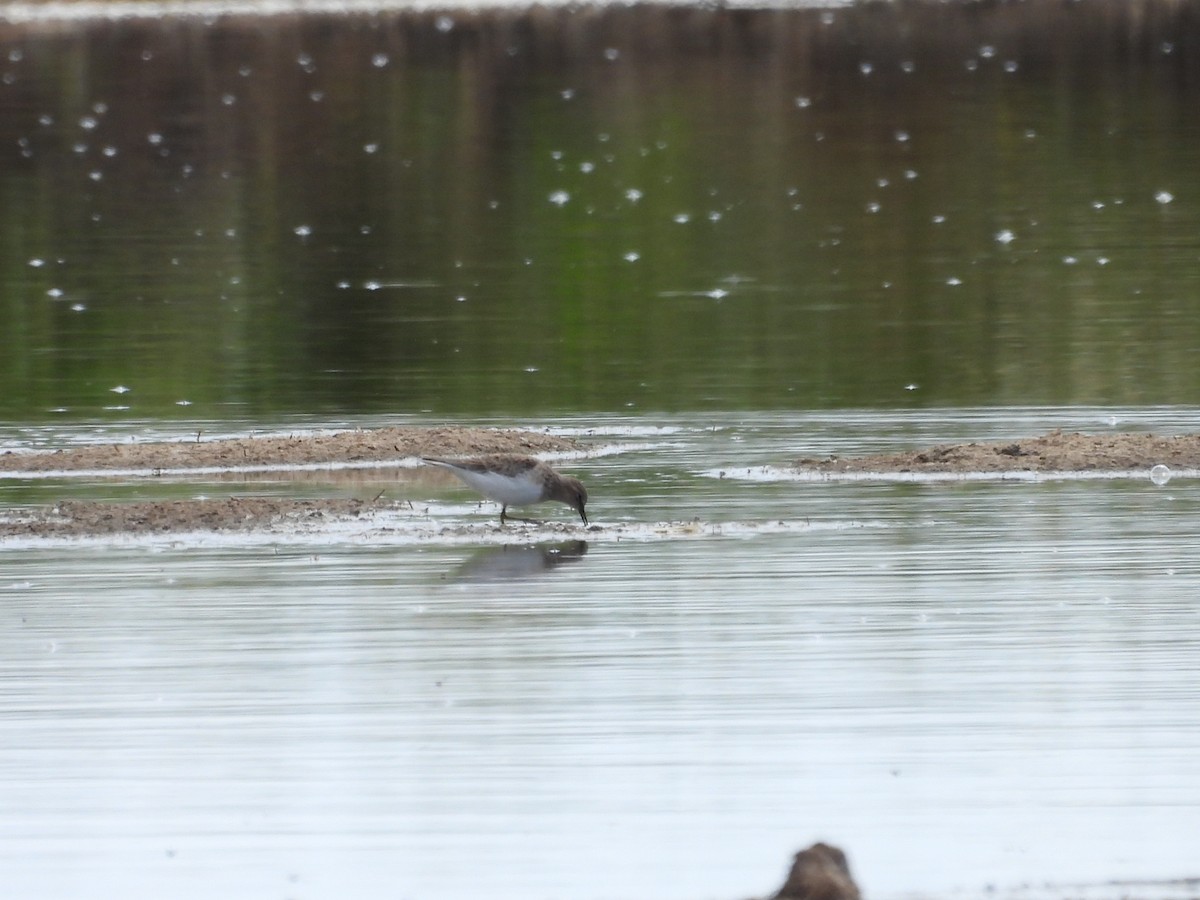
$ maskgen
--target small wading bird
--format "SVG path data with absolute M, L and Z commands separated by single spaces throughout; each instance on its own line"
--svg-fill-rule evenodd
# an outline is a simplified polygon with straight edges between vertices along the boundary
M 578 512 L 585 526 L 589 523 L 585 511 L 587 491 L 578 479 L 561 475 L 546 463 L 529 457 L 508 455 L 492 455 L 466 459 L 422 457 L 423 462 L 447 469 L 476 491 L 501 504 L 500 525 L 509 519 L 539 524 L 536 520 L 507 516 L 507 506 L 524 506 L 550 501 L 556 501 L 566 504 Z

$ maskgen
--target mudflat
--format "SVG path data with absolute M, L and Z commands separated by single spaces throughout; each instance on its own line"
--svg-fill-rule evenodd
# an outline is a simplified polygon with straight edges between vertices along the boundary
M 0 451 L 0 472 L 19 479 L 22 473 L 75 475 L 151 477 L 165 474 L 186 478 L 189 470 L 216 469 L 233 473 L 266 467 L 286 473 L 288 468 L 320 464 L 390 465 L 421 455 L 458 456 L 498 453 L 531 454 L 579 450 L 576 440 L 533 431 L 456 427 L 397 427 L 391 428 L 206 440 L 203 433 L 182 441 L 88 445 L 51 452 Z M 182 533 L 212 531 L 265 531 L 287 533 L 339 520 L 407 507 L 407 502 L 385 499 L 374 489 L 369 496 L 302 499 L 256 496 L 114 502 L 65 498 L 49 505 L 0 508 L 0 537 L 62 537 Z
M 943 444 L 924 449 L 850 457 L 800 458 L 791 465 L 794 470 L 827 473 L 881 474 L 898 473 L 974 473 L 1142 471 L 1161 464 L 1173 469 L 1200 469 L 1200 435 L 1161 436 L 1150 433 L 1116 433 L 1102 434 L 1070 433 L 1056 430 L 1041 436 L 995 442 Z
M 74 472 L 98 470 L 147 470 L 151 472 L 199 468 L 242 468 L 254 466 L 298 466 L 323 463 L 374 462 L 386 463 L 424 455 L 460 456 L 495 453 L 527 454 L 575 450 L 579 445 L 573 440 L 532 431 L 449 427 L 400 427 L 245 437 L 209 440 L 200 432 L 190 439 L 168 442 L 130 442 L 81 446 L 50 452 L 0 452 L 0 472 Z

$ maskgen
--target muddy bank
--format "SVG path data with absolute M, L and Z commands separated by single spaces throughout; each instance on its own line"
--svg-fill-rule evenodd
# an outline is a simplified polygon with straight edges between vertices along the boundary
M 962 473 L 1129 471 L 1146 471 L 1161 463 L 1172 469 L 1200 469 L 1200 435 L 1163 436 L 1129 433 L 1098 435 L 1054 431 L 1042 436 L 990 443 L 945 444 L 919 450 L 854 457 L 801 458 L 791 465 L 796 471 L 831 473 Z
M 0 452 L 0 473 L 117 470 L 143 470 L 154 471 L 216 467 L 291 466 L 321 463 L 391 462 L 424 455 L 456 456 L 495 453 L 529 454 L 577 450 L 580 445 L 574 440 L 530 431 L 445 427 L 437 428 L 395 427 L 379 429 L 206 440 L 203 433 L 175 442 L 122 443 L 77 447 L 49 453 L 12 451 Z
M 114 535 L 179 534 L 199 531 L 242 532 L 284 531 L 293 533 L 304 527 L 315 527 L 349 517 L 357 517 L 400 505 L 392 502 L 334 499 L 293 500 L 278 498 L 237 497 L 233 498 L 118 503 L 91 501 L 63 501 L 47 508 L 38 507 L 0 512 L 0 537 L 69 537 Z
M 487 453 L 538 453 L 579 450 L 577 441 L 534 432 L 472 428 L 401 428 L 211 440 L 196 438 L 174 442 L 125 443 L 77 447 L 49 453 L 0 451 L 0 473 L 60 473 L 130 472 L 151 474 L 223 467 L 231 472 L 265 466 L 283 468 L 318 463 L 390 463 L 423 455 L 471 455 Z M 64 499 L 47 506 L 0 509 L 0 537 L 68 537 L 118 535 L 181 534 L 192 532 L 293 532 L 411 506 L 407 503 L 384 498 L 373 485 L 366 498 L 293 499 L 255 496 L 153 501 L 115 502 Z

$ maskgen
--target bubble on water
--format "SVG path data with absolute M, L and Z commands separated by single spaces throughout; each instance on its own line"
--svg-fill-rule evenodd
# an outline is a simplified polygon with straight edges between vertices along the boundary
M 47 295 L 53 299 L 59 299 L 64 295 L 64 291 L 60 288 L 55 287 L 47 290 Z
M 222 94 L 221 103 L 226 106 L 231 106 L 236 104 L 237 100 L 236 96 L 230 93 Z
M 309 237 L 312 233 L 312 227 L 308 225 L 305 224 L 296 226 L 293 230 L 294 234 L 299 237 Z
M 75 303 L 70 306 L 70 309 L 75 312 L 81 312 L 86 311 L 87 308 L 85 304 L 81 303 Z
M 915 391 L 919 389 L 919 385 L 915 383 L 909 383 L 904 386 L 905 391 Z
M 439 32 L 446 33 L 450 32 L 455 26 L 454 19 L 447 15 L 440 15 L 435 21 L 435 27 Z
M 322 102 L 325 96 L 325 92 L 318 90 L 310 91 L 309 98 L 312 102 L 317 103 Z
M 363 289 L 370 291 L 376 291 L 382 289 L 382 284 L 375 280 L 369 280 L 363 283 Z
M 175 405 L 183 407 L 193 405 L 192 401 L 186 399 L 182 399 L 175 402 Z
M 992 59 L 996 54 L 996 50 L 994 46 L 985 44 L 980 47 L 978 51 L 979 56 L 984 59 Z
M 1175 46 L 1173 42 L 1165 41 L 1160 44 L 1160 49 L 1163 55 L 1169 55 L 1174 52 Z
M 607 61 L 616 61 L 620 56 L 620 51 L 615 48 L 608 48 L 604 50 L 604 56 Z
M 874 71 L 874 64 L 869 61 L 864 61 L 859 63 L 858 68 L 859 72 L 864 76 L 868 76 Z
M 935 214 L 931 220 L 933 224 L 942 224 L 946 222 L 946 216 L 941 214 Z
M 868 214 L 875 214 L 881 211 L 881 204 L 875 201 L 867 203 L 865 209 Z
M 163 135 L 157 132 L 153 132 L 147 135 L 147 140 L 151 145 L 156 146 L 161 145 L 163 141 Z
M 1011 74 L 1017 72 L 1019 68 L 1019 63 L 1015 60 L 1008 60 L 1004 62 L 1003 67 L 1005 72 Z
M 911 169 L 907 169 L 904 173 L 904 177 L 908 180 L 914 180 L 918 178 L 918 171 Z
M 1107 256 L 1101 256 L 1097 258 L 1097 264 L 1101 266 L 1105 266 L 1109 264 L 1110 260 Z
M 1160 486 L 1166 485 L 1170 481 L 1172 474 L 1169 468 L 1165 465 L 1161 464 L 1156 464 L 1150 471 L 1150 479 L 1155 485 Z
M 794 103 L 797 108 L 809 108 L 812 104 L 812 99 L 806 96 L 798 96 L 794 99 Z
M 31 267 L 38 268 L 45 266 L 46 262 L 43 258 L 33 258 L 28 261 L 28 265 Z
M 85 116 L 79 120 L 80 127 L 85 130 L 92 130 L 96 128 L 98 124 L 98 120 L 91 116 Z
M 371 61 L 372 66 L 376 68 L 383 68 L 389 65 L 390 60 L 388 55 L 384 53 L 377 53 L 372 56 Z
M 635 203 L 641 200 L 644 195 L 641 190 L 634 188 L 629 188 L 624 193 L 624 197 L 629 201 Z
M 726 289 L 717 288 L 709 291 L 705 292 L 705 296 L 718 301 L 724 299 L 729 293 Z
M 118 385 L 110 389 L 110 393 L 111 392 L 119 394 L 124 394 L 129 392 L 132 390 L 128 386 L 122 385 Z
M 975 59 L 967 59 L 964 65 L 967 71 L 972 72 L 977 71 L 978 67 L 978 61 Z
M 574 98 L 576 93 L 574 89 L 570 88 L 560 90 L 560 97 L 564 100 L 570 100 Z
M 900 63 L 900 69 L 906 74 L 912 74 L 916 69 L 915 63 L 911 60 L 905 60 Z
M 562 207 L 570 201 L 570 194 L 564 190 L 559 190 L 551 193 L 548 197 L 549 202 Z
M 897 130 L 894 135 L 896 141 L 902 143 L 908 142 L 910 139 L 910 133 L 905 130 Z
M 948 286 L 961 286 L 963 283 L 961 279 L 957 277 L 952 276 L 945 281 Z
M 376 143 L 368 143 L 364 145 L 363 149 L 366 154 L 370 155 L 375 154 L 378 150 L 380 146 Z
M 1064 256 L 1062 261 L 1064 265 L 1072 266 L 1078 264 L 1078 258 L 1074 256 Z
M 631 251 L 624 254 L 622 258 L 626 261 L 631 263 L 637 261 L 641 258 L 639 253 L 635 251 Z
M 595 164 L 590 161 L 585 161 L 579 164 L 579 169 L 581 173 L 588 174 L 592 173 L 595 169 Z
M 691 215 L 688 213 L 676 213 L 671 220 L 677 224 L 687 224 L 691 219 Z
M 1173 194 L 1164 190 L 1155 194 L 1155 200 L 1160 204 L 1165 205 L 1171 203 L 1175 199 Z
M 998 232 L 997 232 L 994 238 L 997 242 L 1006 245 L 1015 240 L 1015 233 L 1009 229 L 1004 229 Z

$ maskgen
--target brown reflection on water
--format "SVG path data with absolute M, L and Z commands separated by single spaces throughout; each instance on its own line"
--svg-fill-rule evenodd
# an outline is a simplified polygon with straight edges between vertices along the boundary
M 1192 314 L 1200 261 L 1194 249 L 1200 67 L 1192 3 L 872 6 L 833 10 L 760 11 L 655 7 L 106 22 L 3 27 L 0 38 L 0 179 L 8 237 L 0 252 L 0 327 L 11 343 L 0 371 L 0 412 L 10 418 L 266 414 L 299 410 L 486 412 L 1035 403 L 1187 402 L 1195 397 L 1200 319 Z

